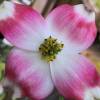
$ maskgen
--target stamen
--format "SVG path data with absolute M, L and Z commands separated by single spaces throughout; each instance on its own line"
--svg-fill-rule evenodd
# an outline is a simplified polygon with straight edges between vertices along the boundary
M 53 38 L 50 36 L 49 38 L 45 39 L 43 43 L 40 45 L 39 50 L 41 54 L 43 59 L 44 59 L 48 62 L 53 61 L 55 59 L 56 59 L 57 54 L 61 51 L 64 46 L 64 44 L 60 42 L 60 43 L 56 40 L 58 39 Z

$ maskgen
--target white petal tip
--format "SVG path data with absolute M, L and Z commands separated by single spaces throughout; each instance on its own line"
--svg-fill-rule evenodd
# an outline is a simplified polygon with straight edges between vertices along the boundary
M 84 98 L 84 100 L 100 100 L 100 87 L 93 87 L 95 88 L 91 88 L 85 91 Z
M 94 98 L 90 91 L 86 91 L 84 96 L 84 100 L 94 100 Z
M 15 86 L 14 89 L 14 93 L 12 97 L 13 99 L 14 100 L 18 98 L 21 98 L 22 97 L 22 93 L 19 87 Z
M 74 6 L 74 8 L 76 12 L 77 13 L 87 21 L 90 22 L 95 21 L 95 13 L 94 12 L 90 12 L 87 10 L 86 9 L 84 5 L 83 4 L 79 4 L 79 5 Z
M 0 6 L 0 20 L 4 20 L 12 16 L 13 16 L 14 12 L 14 4 L 10 2 L 6 1 L 4 1 Z
M 9 46 L 12 46 L 11 42 L 10 44 L 6 39 L 3 39 L 3 43 Z
M 4 90 L 3 89 L 2 85 L 0 85 L 0 94 L 2 94 Z

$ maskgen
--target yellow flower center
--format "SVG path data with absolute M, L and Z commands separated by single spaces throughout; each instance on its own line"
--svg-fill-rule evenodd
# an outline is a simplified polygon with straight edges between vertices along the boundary
M 57 41 L 57 39 L 53 38 L 50 36 L 49 38 L 45 39 L 43 43 L 41 44 L 39 48 L 39 52 L 41 53 L 43 60 L 44 58 L 47 62 L 54 61 L 52 60 L 56 59 L 57 54 L 60 52 L 61 52 L 62 48 L 63 50 L 64 44 L 62 43 Z

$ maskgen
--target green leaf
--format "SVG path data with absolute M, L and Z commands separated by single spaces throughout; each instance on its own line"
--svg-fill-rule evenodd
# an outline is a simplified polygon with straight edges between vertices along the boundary
M 59 100 L 64 100 L 64 97 L 63 96 L 59 96 Z
M 3 79 L 4 75 L 4 74 L 3 71 L 4 73 L 5 64 L 2 62 L 0 62 L 0 81 Z

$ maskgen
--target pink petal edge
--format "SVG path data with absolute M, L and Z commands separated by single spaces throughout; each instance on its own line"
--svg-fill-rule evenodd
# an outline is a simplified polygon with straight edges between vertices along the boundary
M 80 55 L 76 54 L 77 55 L 63 54 L 59 56 L 58 56 L 56 60 L 53 62 L 52 62 L 50 67 L 51 69 L 52 78 L 55 85 L 59 92 L 68 100 L 84 100 L 86 91 L 90 89 L 91 87 L 91 89 L 97 87 L 97 86 L 100 87 L 100 77 L 97 72 L 96 69 L 93 64 L 84 57 Z
M 14 3 L 6 1 L 0 6 L 3 9 L 0 9 L 0 11 L 3 13 L 0 13 L 0 30 L 7 40 L 13 44 L 15 46 L 19 48 L 20 48 L 33 51 L 34 50 L 36 51 L 43 40 L 45 36 L 45 29 L 43 28 L 47 28 L 45 26 L 45 22 L 43 17 L 38 13 L 30 7 L 29 7 L 25 5 Z M 8 9 L 7 11 L 7 6 L 12 6 L 10 7 L 14 10 L 12 12 L 11 9 Z M 9 13 L 10 11 L 10 15 Z

